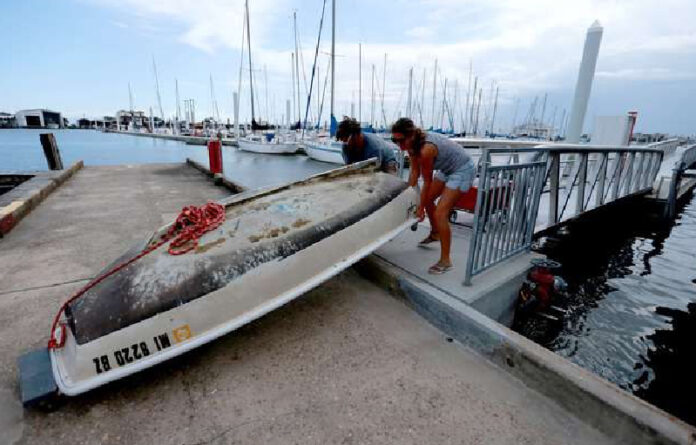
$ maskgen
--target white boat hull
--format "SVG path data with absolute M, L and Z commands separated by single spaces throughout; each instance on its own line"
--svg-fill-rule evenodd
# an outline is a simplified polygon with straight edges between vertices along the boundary
M 278 143 L 270 142 L 272 143 L 250 141 L 239 138 L 238 145 L 241 150 L 251 152 L 269 154 L 292 154 L 296 153 L 298 149 L 298 145 L 296 142 L 288 143 Z
M 67 339 L 63 348 L 50 350 L 51 365 L 55 381 L 61 393 L 68 395 L 76 395 L 162 362 L 222 336 L 283 305 L 328 279 L 377 249 L 413 222 L 413 212 L 418 200 L 417 192 L 411 187 L 405 188 L 373 212 L 337 231 L 291 254 L 263 262 L 233 279 L 225 286 L 173 308 L 80 344 L 72 329 L 67 329 Z M 228 205 L 254 201 L 259 197 L 273 195 L 278 190 L 287 190 L 293 186 L 289 185 L 232 198 Z M 331 179 L 340 171 L 354 171 L 354 167 L 350 166 L 315 176 L 310 182 L 322 177 Z M 229 228 L 221 229 L 219 234 L 210 233 L 212 238 L 229 233 Z M 152 285 L 150 280 L 145 280 L 144 286 Z M 165 257 L 162 261 L 171 261 Z
M 319 161 L 341 165 L 345 165 L 345 163 L 341 149 L 337 144 L 332 144 L 314 141 L 305 142 L 305 153 L 311 158 Z

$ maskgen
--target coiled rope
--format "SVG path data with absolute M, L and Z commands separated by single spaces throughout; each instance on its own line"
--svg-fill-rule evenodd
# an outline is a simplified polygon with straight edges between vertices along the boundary
M 66 324 L 60 322 L 61 316 L 69 305 L 104 280 L 150 253 L 170 241 L 167 252 L 171 255 L 179 255 L 184 254 L 196 248 L 202 235 L 219 227 L 225 221 L 225 207 L 219 203 L 210 202 L 200 207 L 192 206 L 184 207 L 175 221 L 164 235 L 157 241 L 153 242 L 136 256 L 124 262 L 117 265 L 91 281 L 63 303 L 55 317 L 51 329 L 50 338 L 48 342 L 48 349 L 57 349 L 63 347 L 66 339 Z

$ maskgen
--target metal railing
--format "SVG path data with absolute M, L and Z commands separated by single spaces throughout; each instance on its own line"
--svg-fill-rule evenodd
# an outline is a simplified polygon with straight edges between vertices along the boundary
M 673 138 L 667 140 L 656 142 L 651 143 L 643 146 L 646 148 L 653 149 L 658 149 L 662 151 L 665 158 L 673 154 L 682 143 L 682 141 L 678 138 Z
M 516 254 L 529 249 L 535 231 L 544 230 L 576 217 L 587 211 L 627 197 L 650 192 L 663 158 L 663 151 L 659 148 L 615 146 L 596 146 L 565 144 L 555 144 L 547 146 L 507 148 L 484 148 L 479 163 L 480 175 L 474 221 L 464 284 L 469 285 L 472 277 Z M 545 213 L 547 218 L 546 224 L 537 222 Z
M 643 147 L 555 145 L 551 147 L 537 147 L 541 149 L 548 149 L 548 159 L 547 188 L 549 195 L 547 229 L 565 220 L 571 219 L 590 209 L 594 209 L 627 196 L 651 191 L 653 181 L 660 167 L 663 156 L 663 150 Z M 561 166 L 564 162 L 566 166 L 561 176 Z
M 568 144 L 552 144 L 529 148 L 491 149 L 491 153 L 496 152 L 491 158 L 501 158 L 508 163 L 524 162 L 546 156 L 548 161 L 540 212 L 546 214 L 547 219 L 546 228 L 554 226 L 562 222 L 573 218 L 589 210 L 600 207 L 611 202 L 634 194 L 645 193 L 651 190 L 653 182 L 659 170 L 663 157 L 663 149 L 644 146 L 599 146 Z
M 484 149 L 479 165 L 480 173 L 472 237 L 471 235 L 464 285 L 470 285 L 472 277 L 516 254 L 530 248 L 537 216 L 540 197 L 547 166 L 546 159 L 539 159 L 529 162 L 513 164 L 493 165 L 490 154 L 509 152 L 509 149 Z
M 696 163 L 696 144 L 690 146 L 685 149 L 681 156 L 681 161 L 679 167 L 682 167 L 684 169 L 689 168 Z
M 678 194 L 678 190 L 681 185 L 681 181 L 685 171 L 696 163 L 696 144 L 685 148 L 674 165 L 672 170 L 672 174 L 669 185 L 669 193 L 666 204 L 664 214 L 665 218 L 674 218 L 676 214 Z

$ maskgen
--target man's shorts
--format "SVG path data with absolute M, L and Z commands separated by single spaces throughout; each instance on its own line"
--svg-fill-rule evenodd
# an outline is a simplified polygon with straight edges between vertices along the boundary
M 473 162 L 471 160 L 462 167 L 451 174 L 447 175 L 440 171 L 437 171 L 434 178 L 445 183 L 445 187 L 452 190 L 459 190 L 466 193 L 472 185 L 476 174 L 476 168 Z

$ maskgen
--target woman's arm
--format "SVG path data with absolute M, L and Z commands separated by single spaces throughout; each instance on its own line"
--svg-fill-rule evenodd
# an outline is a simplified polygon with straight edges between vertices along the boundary
M 428 143 L 423 146 L 419 157 L 420 171 L 423 178 L 423 186 L 421 190 L 420 202 L 417 211 L 417 216 L 421 222 L 425 217 L 425 207 L 430 191 L 433 175 L 433 166 L 435 157 L 437 154 L 437 150 L 433 144 Z
M 408 185 L 415 188 L 418 184 L 418 178 L 420 174 L 420 166 L 419 159 L 415 156 L 409 153 L 410 161 L 410 171 Z

